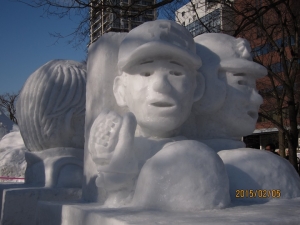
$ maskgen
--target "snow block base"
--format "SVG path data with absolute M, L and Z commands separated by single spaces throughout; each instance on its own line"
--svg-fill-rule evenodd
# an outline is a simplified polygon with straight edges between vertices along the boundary
M 2 199 L 1 225 L 33 225 L 36 218 L 36 212 L 38 201 L 75 201 L 81 199 L 81 195 L 82 191 L 78 188 L 50 188 L 34 187 L 29 188 L 22 188 L 4 189 Z
M 37 224 L 42 225 L 99 225 L 130 225 L 128 224 L 141 225 L 168 224 L 177 225 L 212 225 L 210 224 L 219 225 L 254 225 L 299 225 L 300 203 L 300 198 L 289 200 L 273 200 L 264 204 L 236 203 L 225 209 L 211 210 L 197 212 L 183 213 L 179 213 L 159 211 L 144 210 L 131 208 L 121 208 L 117 209 L 109 208 L 105 208 L 95 203 L 69 204 L 65 204 L 46 202 L 39 202 Z

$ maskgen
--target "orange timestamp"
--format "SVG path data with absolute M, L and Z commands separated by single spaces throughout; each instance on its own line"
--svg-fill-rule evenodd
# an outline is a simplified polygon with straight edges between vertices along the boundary
M 263 189 L 254 190 L 248 189 L 250 190 L 244 189 L 237 189 L 235 193 L 235 197 L 238 198 L 280 198 L 281 196 L 281 191 L 278 189 L 269 190 Z

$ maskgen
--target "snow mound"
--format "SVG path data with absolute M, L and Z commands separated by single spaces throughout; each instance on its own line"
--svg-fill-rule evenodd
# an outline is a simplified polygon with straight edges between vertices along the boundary
M 17 129 L 15 128 L 14 128 L 14 124 L 1 110 L 0 108 L 0 139 L 8 133 L 12 131 L 14 129 Z
M 179 141 L 168 144 L 154 156 L 146 162 L 139 176 L 133 200 L 133 205 L 139 207 L 172 211 L 196 211 L 208 209 L 213 209 L 224 208 L 230 204 L 229 189 L 229 183 L 226 171 L 221 159 L 214 151 L 203 144 L 196 141 Z
M 226 150 L 218 152 L 225 165 L 229 178 L 231 200 L 254 201 L 265 201 L 273 199 L 286 199 L 300 197 L 300 179 L 296 171 L 287 160 L 270 152 L 247 148 L 240 148 L 242 149 Z
M 0 177 L 18 178 L 22 177 L 23 178 L 24 176 L 27 164 L 25 158 L 25 153 L 27 150 L 24 144 L 23 140 L 19 131 L 15 131 L 7 134 L 0 140 Z M 1 181 L 6 181 L 10 182 L 13 180 L 5 180 L 1 179 Z
M 27 151 L 27 149 L 24 144 L 24 142 L 20 133 L 20 131 L 14 131 L 5 135 L 0 141 L 0 152 L 14 150 L 18 150 Z

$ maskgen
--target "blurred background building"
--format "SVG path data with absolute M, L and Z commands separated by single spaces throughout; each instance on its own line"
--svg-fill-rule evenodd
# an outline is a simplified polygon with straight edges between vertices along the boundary
M 101 1 L 98 3 L 94 3 L 94 4 L 90 11 L 90 43 L 94 42 L 101 36 L 105 33 L 110 32 L 127 32 L 141 24 L 145 22 L 154 20 L 157 18 L 157 14 L 156 9 L 150 10 L 144 10 L 147 6 L 155 4 L 155 0 L 142 0 L 138 1 L 130 0 L 113 0 L 115 5 L 120 6 L 113 9 L 97 10 L 97 4 L 105 4 Z

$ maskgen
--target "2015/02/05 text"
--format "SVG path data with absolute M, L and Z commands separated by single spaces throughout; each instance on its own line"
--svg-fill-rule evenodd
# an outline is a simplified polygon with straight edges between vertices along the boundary
M 250 190 L 244 189 L 237 189 L 235 193 L 235 197 L 238 198 L 280 198 L 281 196 L 281 191 L 278 189 L 271 190 L 261 189 L 256 190 L 248 189 Z

